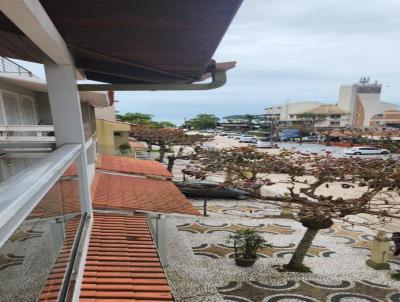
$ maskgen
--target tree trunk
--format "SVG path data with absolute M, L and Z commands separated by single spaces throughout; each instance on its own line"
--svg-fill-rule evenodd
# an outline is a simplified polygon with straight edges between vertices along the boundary
M 160 145 L 159 156 L 159 161 L 162 163 L 164 159 L 166 148 L 166 146 L 164 145 Z
M 167 170 L 172 173 L 172 171 L 176 157 L 173 155 L 169 156 L 168 157 L 168 161 Z
M 206 218 L 207 216 L 207 203 L 208 199 L 207 196 L 204 200 L 203 210 L 203 214 Z
M 327 135 L 326 138 L 326 146 L 331 146 L 331 139 L 330 135 Z
M 303 266 L 303 261 L 307 253 L 307 252 L 313 241 L 318 232 L 318 229 L 314 229 L 308 228 L 307 229 L 302 239 L 298 245 L 288 265 L 289 270 L 290 269 L 297 269 Z

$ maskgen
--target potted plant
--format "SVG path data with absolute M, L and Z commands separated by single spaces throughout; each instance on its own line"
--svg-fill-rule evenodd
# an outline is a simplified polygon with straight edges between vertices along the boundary
M 264 248 L 270 247 L 271 245 L 267 243 L 261 235 L 256 230 L 252 229 L 247 229 L 245 230 L 238 231 L 233 235 L 229 235 L 229 242 L 231 243 L 233 242 L 235 254 L 235 261 L 236 265 L 243 267 L 250 267 L 255 263 L 258 258 L 257 253 L 260 250 Z
M 129 152 L 128 150 L 132 149 L 131 148 L 129 144 L 125 143 L 121 144 L 119 147 L 119 151 L 120 149 L 121 154 L 128 154 Z

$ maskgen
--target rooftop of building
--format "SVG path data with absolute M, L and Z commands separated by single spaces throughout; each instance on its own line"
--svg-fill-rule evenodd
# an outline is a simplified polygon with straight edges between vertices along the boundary
M 350 114 L 336 105 L 320 105 L 320 106 L 314 109 L 307 111 L 308 112 L 316 114 L 325 114 L 329 115 L 334 114 L 339 114 L 341 115 L 346 114 Z
M 165 167 L 160 164 L 159 162 L 155 161 L 136 159 L 129 157 L 106 155 L 100 155 L 97 160 L 96 164 L 96 168 L 102 170 L 106 170 L 124 173 L 129 174 L 139 175 L 154 176 L 160 176 L 170 178 L 172 177 L 172 173 L 168 171 Z
M 132 211 L 161 213 L 191 215 L 200 215 L 198 211 L 171 181 L 163 180 L 145 179 L 147 178 L 126 175 L 108 174 L 97 173 L 93 183 L 93 208 L 128 210 Z
M 80 302 L 107 301 L 166 301 L 174 301 L 173 297 L 164 272 L 144 214 L 135 213 L 134 215 L 108 214 L 95 213 L 88 253 L 84 270 L 84 275 L 80 295 Z

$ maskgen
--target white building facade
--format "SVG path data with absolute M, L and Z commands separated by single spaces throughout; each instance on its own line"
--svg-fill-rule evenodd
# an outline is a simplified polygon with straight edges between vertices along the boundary
M 391 103 L 381 101 L 381 97 L 382 85 L 377 82 L 370 83 L 368 77 L 362 77 L 359 82 L 351 85 L 340 85 L 337 104 L 329 104 L 318 102 L 303 101 L 294 103 L 286 102 L 282 105 L 267 108 L 266 111 L 267 118 L 284 122 L 290 122 L 301 121 L 300 114 L 309 113 L 320 114 L 325 117 L 314 126 L 324 128 L 328 127 L 333 128 L 337 127 L 344 128 L 365 128 L 376 124 L 370 122 L 376 115 L 381 114 L 387 111 L 397 110 L 397 106 Z

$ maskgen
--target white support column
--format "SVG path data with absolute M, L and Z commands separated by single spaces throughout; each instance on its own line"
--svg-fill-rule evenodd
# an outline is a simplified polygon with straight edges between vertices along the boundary
M 82 205 L 87 212 L 90 217 L 92 210 L 91 204 L 90 185 L 88 170 L 87 153 L 86 155 L 84 132 L 79 95 L 77 90 L 76 77 L 74 66 L 70 65 L 58 65 L 50 60 L 44 63 L 48 88 L 49 98 L 57 146 L 63 145 L 67 143 L 76 143 L 82 145 L 81 152 L 77 160 L 79 182 L 80 186 L 80 193 Z
M 166 225 L 167 227 L 166 221 L 167 219 L 165 215 L 160 215 L 160 216 L 157 220 L 156 218 L 157 240 L 157 247 L 160 259 L 163 266 L 164 267 L 168 267 L 167 256 L 167 238 Z
M 157 214 L 147 214 L 147 219 L 149 227 L 159 255 L 161 263 L 163 267 L 168 267 L 167 256 L 167 229 L 166 231 L 167 223 L 167 218 L 165 215 Z

